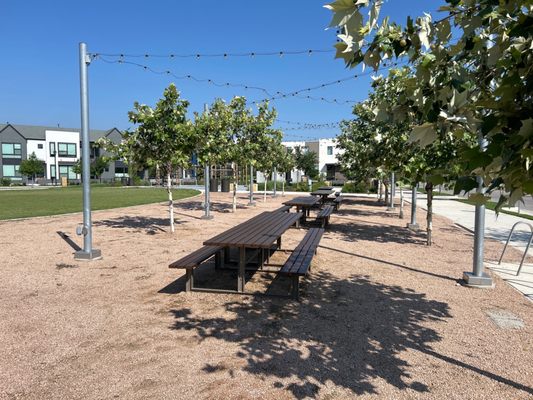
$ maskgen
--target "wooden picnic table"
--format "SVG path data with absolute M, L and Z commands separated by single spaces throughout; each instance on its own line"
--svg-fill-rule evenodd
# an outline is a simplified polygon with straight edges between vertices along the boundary
M 330 186 L 326 186 L 324 187 L 320 187 L 316 190 L 334 190 L 334 188 Z
M 272 249 L 272 245 L 277 242 L 279 248 L 281 244 L 281 237 L 288 228 L 298 223 L 302 215 L 301 213 L 296 213 L 264 212 L 210 239 L 206 240 L 203 244 L 207 246 L 221 246 L 226 249 L 235 248 L 239 248 L 239 258 L 237 282 L 237 293 L 243 293 L 245 284 L 246 248 L 268 250 Z M 221 291 L 212 289 L 210 291 Z
M 334 193 L 334 190 L 332 189 L 319 189 L 310 193 L 314 196 L 318 196 L 321 198 L 321 202 L 324 203 L 330 195 Z
M 284 205 L 295 206 L 298 212 L 303 211 L 302 219 L 305 223 L 306 216 L 309 216 L 310 210 L 315 205 L 319 202 L 319 198 L 312 196 L 306 196 L 304 197 L 297 197 L 287 201 L 283 203 Z

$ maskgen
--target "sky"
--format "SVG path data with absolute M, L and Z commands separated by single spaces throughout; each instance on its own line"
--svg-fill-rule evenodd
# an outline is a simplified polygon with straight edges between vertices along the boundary
M 271 52 L 302 50 L 332 50 L 336 40 L 335 29 L 326 30 L 332 14 L 322 6 L 327 2 L 318 0 L 226 1 L 205 0 L 201 1 L 155 0 L 150 2 L 133 0 L 98 0 L 84 1 L 0 0 L 0 13 L 3 17 L 0 26 L 0 123 L 70 127 L 80 127 L 79 70 L 78 44 L 85 41 L 89 52 L 101 54 L 189 54 Z M 264 99 L 265 94 L 258 90 L 230 87 L 217 87 L 212 84 L 152 73 L 139 66 L 104 61 L 117 61 L 118 57 L 98 56 L 89 67 L 89 112 L 91 129 L 130 128 L 127 114 L 135 101 L 153 106 L 170 83 L 174 82 L 184 98 L 190 101 L 189 114 L 203 110 L 204 104 L 222 98 L 228 101 L 235 95 L 244 96 L 251 101 Z M 147 66 L 157 71 L 170 71 L 178 76 L 192 76 L 221 83 L 232 83 L 265 88 L 271 93 L 295 91 L 363 73 L 361 67 L 346 69 L 342 60 L 335 60 L 332 52 L 308 55 L 211 58 L 127 57 L 123 59 Z M 303 123 L 326 124 L 350 118 L 353 104 L 339 104 L 295 98 L 270 101 L 280 120 Z M 365 99 L 370 88 L 371 78 L 367 69 L 364 76 L 310 92 L 311 96 L 355 102 Z M 435 13 L 444 0 L 384 0 L 381 17 L 388 16 L 394 21 L 404 23 L 408 15 L 417 16 L 425 12 Z M 338 128 L 285 130 L 285 140 L 299 140 L 336 136 Z M 275 126 L 284 128 L 297 126 L 279 121 Z

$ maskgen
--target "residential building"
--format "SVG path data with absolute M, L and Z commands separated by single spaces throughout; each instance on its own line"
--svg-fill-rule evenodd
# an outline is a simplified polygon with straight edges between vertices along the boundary
M 0 178 L 8 178 L 13 182 L 25 183 L 26 178 L 21 175 L 19 170 L 21 162 L 34 152 L 39 160 L 43 160 L 44 168 L 43 176 L 39 177 L 39 182 L 44 184 L 57 183 L 62 177 L 66 177 L 69 181 L 80 181 L 80 175 L 76 174 L 73 169 L 75 164 L 81 159 L 81 147 L 80 130 L 67 128 L 21 125 L 9 124 L 0 124 L 0 142 L 1 146 L 0 169 Z M 113 180 L 118 177 L 127 177 L 127 168 L 122 161 L 111 162 L 101 177 L 104 180 Z M 106 131 L 102 130 L 90 130 L 90 141 L 93 145 L 99 138 L 106 137 L 116 143 L 120 142 L 122 134 L 116 127 Z M 101 149 L 91 146 L 91 159 L 99 158 Z
M 287 141 L 282 143 L 288 150 L 294 152 L 295 147 L 299 147 L 304 151 L 314 151 L 317 155 L 317 162 L 316 166 L 322 178 L 326 180 L 338 183 L 343 183 L 346 179 L 340 169 L 340 164 L 338 160 L 338 155 L 343 151 L 336 144 L 336 140 L 332 138 L 320 139 L 310 141 Z M 287 181 L 295 183 L 300 182 L 304 173 L 295 169 L 284 175 L 280 174 L 277 179 L 284 179 Z M 257 173 L 257 180 L 259 183 L 264 182 L 263 174 Z

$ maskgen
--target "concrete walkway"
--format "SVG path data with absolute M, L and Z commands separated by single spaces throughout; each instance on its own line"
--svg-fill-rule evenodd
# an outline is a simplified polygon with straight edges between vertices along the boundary
M 518 263 L 505 263 L 505 256 L 501 265 L 498 265 L 497 260 L 485 260 L 486 267 L 490 269 L 511 285 L 533 301 L 533 264 L 529 264 L 525 263 L 519 276 L 515 276 L 518 268 Z M 473 232 L 474 226 L 475 207 L 471 205 L 456 201 L 454 196 L 434 197 L 433 206 L 434 213 L 447 217 L 459 225 Z M 518 222 L 521 222 L 533 225 L 533 221 L 523 218 L 502 213 L 497 216 L 495 212 L 490 210 L 486 210 L 485 227 L 485 237 L 495 239 L 505 243 L 513 225 Z M 530 228 L 524 224 L 520 224 L 516 228 L 509 245 L 514 247 L 523 253 L 531 234 Z M 425 209 L 426 200 L 426 196 L 419 194 L 417 204 L 421 208 Z M 404 191 L 405 200 L 410 200 L 410 192 L 408 196 Z M 531 247 L 528 254 L 532 252 Z

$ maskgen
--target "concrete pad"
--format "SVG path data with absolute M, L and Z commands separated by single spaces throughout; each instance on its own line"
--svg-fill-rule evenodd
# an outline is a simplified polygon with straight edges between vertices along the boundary
M 519 276 L 515 276 L 519 266 L 519 263 L 507 263 L 503 262 L 500 266 L 496 261 L 485 262 L 485 267 L 488 268 L 499 276 L 511 286 L 525 295 L 529 299 L 533 301 L 533 264 L 524 264 Z
M 520 318 L 508 311 L 503 309 L 491 309 L 489 310 L 485 310 L 485 312 L 489 317 L 499 328 L 504 329 L 522 329 L 525 325 L 523 321 Z

